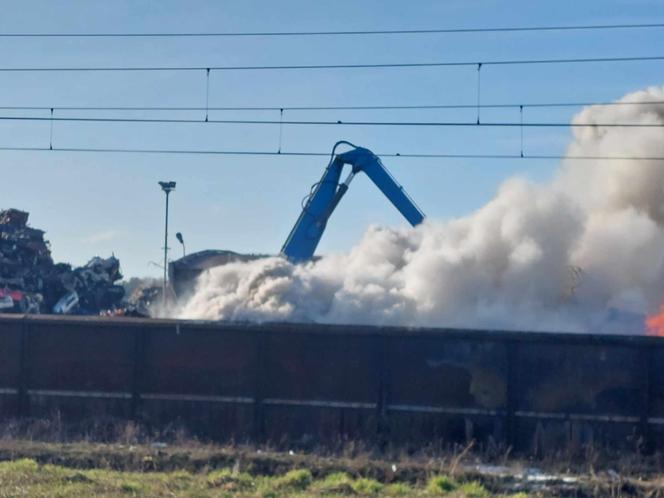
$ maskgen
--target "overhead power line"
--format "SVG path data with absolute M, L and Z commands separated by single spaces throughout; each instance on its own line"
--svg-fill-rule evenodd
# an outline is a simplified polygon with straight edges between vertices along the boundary
M 215 66 L 211 65 L 207 66 L 96 66 L 32 67 L 0 67 L 0 72 L 113 72 L 118 71 L 133 72 L 194 71 L 252 71 L 275 70 L 310 70 L 355 69 L 407 68 L 448 67 L 476 66 L 564 64 L 593 63 L 602 63 L 659 61 L 664 60 L 664 55 L 655 55 L 653 56 L 645 56 L 566 58 L 548 59 L 525 59 L 474 61 L 448 61 L 405 63 L 369 63 L 347 64 L 279 65 Z
M 89 122 L 112 123 L 158 123 L 191 124 L 275 125 L 314 126 L 387 126 L 410 127 L 529 127 L 544 128 L 548 127 L 597 128 L 664 128 L 664 124 L 660 123 L 591 123 L 547 122 L 502 122 L 450 121 L 352 121 L 334 120 L 328 121 L 316 120 L 270 120 L 224 119 L 191 119 L 169 118 L 125 118 L 89 117 L 65 117 L 15 116 L 0 116 L 0 121 L 38 121 L 59 122 Z
M 9 38 L 185 38 L 208 37 L 289 37 L 312 36 L 361 36 L 384 35 L 413 35 L 436 34 L 485 33 L 534 32 L 559 31 L 578 31 L 601 30 L 630 29 L 648 29 L 664 27 L 664 23 L 627 23 L 625 24 L 566 25 L 538 26 L 473 27 L 420 29 L 348 30 L 312 31 L 257 31 L 235 32 L 231 31 L 219 32 L 154 32 L 150 33 L 122 32 L 86 33 L 82 32 L 68 33 L 31 32 L 17 33 L 0 33 L 0 37 Z
M 330 106 L 226 106 L 222 107 L 214 106 L 207 107 L 197 106 L 54 106 L 50 105 L 36 106 L 0 106 L 0 110 L 48 110 L 53 109 L 57 111 L 189 111 L 268 111 L 315 111 L 338 110 L 424 110 L 447 109 L 476 109 L 479 104 L 435 104 L 413 105 L 363 105 L 354 106 L 350 105 Z M 561 102 L 509 103 L 480 103 L 479 107 L 485 109 L 512 108 L 516 109 L 521 108 L 573 107 L 592 106 L 623 106 L 646 105 L 662 105 L 664 101 L 658 100 L 650 101 L 621 101 L 615 102 L 593 101 Z
M 236 150 L 168 149 L 113 148 L 50 147 L 22 147 L 0 146 L 0 151 L 47 152 L 92 153 L 150 154 L 204 155 L 253 156 L 294 156 L 317 157 L 329 157 L 330 152 L 284 151 Z M 595 160 L 617 161 L 621 160 L 644 161 L 664 161 L 664 156 L 613 156 L 591 155 L 587 156 L 573 155 L 569 156 L 559 155 L 483 154 L 474 154 L 410 153 L 376 153 L 379 157 L 425 159 L 480 159 L 484 160 L 507 159 L 556 160 L 576 160 L 580 161 Z

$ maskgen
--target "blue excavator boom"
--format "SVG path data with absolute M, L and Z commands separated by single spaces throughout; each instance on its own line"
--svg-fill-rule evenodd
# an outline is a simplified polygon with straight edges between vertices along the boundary
M 364 172 L 410 223 L 413 227 L 424 220 L 424 214 L 391 175 L 376 155 L 366 148 L 357 147 L 348 142 L 340 141 L 335 144 L 330 161 L 320 181 L 312 186 L 312 191 L 303 203 L 303 209 L 281 250 L 281 254 L 294 263 L 311 259 L 322 236 L 329 218 L 348 189 L 349 184 L 358 172 Z M 351 146 L 352 150 L 336 155 L 336 148 L 342 144 Z M 339 183 L 345 165 L 351 166 L 351 170 L 344 182 Z

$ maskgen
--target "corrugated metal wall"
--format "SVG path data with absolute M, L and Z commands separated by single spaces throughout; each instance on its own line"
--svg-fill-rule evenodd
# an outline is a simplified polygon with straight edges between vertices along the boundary
M 335 444 L 346 439 L 409 446 L 476 440 L 486 444 L 507 444 L 526 452 L 547 452 L 588 443 L 631 449 L 653 448 L 664 442 L 664 371 L 664 340 L 657 338 L 562 334 L 547 334 L 345 326 L 264 324 L 247 325 L 124 319 L 33 317 L 0 316 L 0 414 L 3 418 L 59 416 L 66 423 L 74 424 L 92 420 L 133 419 L 156 429 L 179 424 L 200 437 L 295 444 Z

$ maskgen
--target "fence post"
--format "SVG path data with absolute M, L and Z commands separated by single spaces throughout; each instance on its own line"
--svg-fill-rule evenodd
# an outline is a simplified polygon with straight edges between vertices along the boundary
M 649 421 L 652 405 L 652 383 L 651 381 L 654 367 L 653 352 L 651 347 L 645 347 L 641 345 L 638 352 L 639 364 L 643 367 L 639 369 L 641 370 L 640 388 L 640 408 L 639 412 L 640 418 L 640 435 L 642 439 L 642 447 L 647 454 L 653 452 L 652 437 Z
M 389 439 L 389 407 L 390 379 L 391 375 L 389 361 L 389 353 L 390 337 L 386 334 L 376 335 L 379 344 L 375 349 L 377 358 L 376 365 L 378 369 L 378 388 L 376 410 L 376 426 L 378 439 L 378 443 L 381 448 L 385 446 Z
M 507 365 L 506 394 L 506 433 L 505 437 L 507 446 L 514 449 L 516 442 L 516 422 L 517 395 L 518 389 L 517 382 L 518 382 L 516 365 L 519 357 L 518 353 L 519 343 L 515 340 L 507 340 L 505 343 L 507 355 L 506 356 Z
M 146 334 L 144 326 L 134 328 L 133 341 L 133 353 L 132 358 L 133 364 L 131 386 L 131 419 L 137 421 L 141 418 L 140 414 L 142 401 L 141 396 L 143 385 L 142 381 L 145 369 L 145 364 Z
M 29 415 L 28 380 L 28 360 L 29 338 L 29 320 L 26 314 L 22 320 L 21 332 L 19 346 L 19 365 L 17 411 L 17 417 L 25 417 Z
M 254 438 L 257 443 L 264 442 L 266 436 L 265 425 L 265 409 L 263 401 L 266 390 L 266 345 L 267 338 L 265 332 L 256 329 L 254 336 L 255 362 L 256 362 L 254 370 L 255 374 L 254 395 L 254 421 L 253 434 Z

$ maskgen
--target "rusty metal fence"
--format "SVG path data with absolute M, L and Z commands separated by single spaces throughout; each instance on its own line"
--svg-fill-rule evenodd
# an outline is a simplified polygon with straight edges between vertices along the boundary
M 0 418 L 48 417 L 57 412 L 62 420 L 72 424 L 94 419 L 135 420 L 155 429 L 177 423 L 203 438 L 322 444 L 348 439 L 407 446 L 475 440 L 485 444 L 508 445 L 527 452 L 547 451 L 589 443 L 620 448 L 655 448 L 664 442 L 664 369 L 664 340 L 648 337 L 461 330 L 387 328 L 309 324 L 230 324 L 131 319 L 31 317 L 0 316 Z

